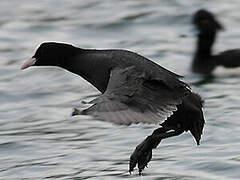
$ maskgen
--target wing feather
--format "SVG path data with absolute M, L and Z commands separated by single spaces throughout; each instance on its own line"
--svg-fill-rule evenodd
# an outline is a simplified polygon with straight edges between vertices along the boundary
M 95 116 L 105 121 L 113 122 L 117 124 L 123 124 L 128 125 L 134 123 L 159 123 L 165 120 L 170 116 L 177 110 L 177 105 L 181 104 L 182 100 L 186 95 L 190 93 L 189 88 L 180 81 L 176 80 L 179 84 L 179 86 L 176 84 L 174 88 L 169 87 L 165 82 L 156 78 L 149 76 L 147 72 L 142 72 L 138 71 L 135 67 L 132 66 L 124 69 L 114 69 L 112 70 L 107 89 L 104 94 L 103 94 L 89 103 L 94 105 L 84 111 L 84 114 L 87 114 Z

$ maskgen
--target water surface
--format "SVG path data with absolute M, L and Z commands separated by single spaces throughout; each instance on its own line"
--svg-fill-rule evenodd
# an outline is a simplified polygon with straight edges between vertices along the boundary
M 195 39 L 190 21 L 192 13 L 198 9 L 204 7 L 215 12 L 220 20 L 225 25 L 226 31 L 220 34 L 214 52 L 239 47 L 240 34 L 239 29 L 239 1 L 235 0 L 228 1 L 220 0 L 205 1 L 177 0 L 172 1 L 156 0 L 123 1 L 111 0 L 65 1 L 61 0 L 43 1 L 19 0 L 0 0 L 0 27 L 0 133 L 0 179 L 137 179 L 206 179 L 213 180 L 240 179 L 240 110 L 240 69 L 231 71 L 218 68 L 215 79 L 206 79 L 190 72 L 189 68 L 195 45 Z M 30 68 L 24 71 L 20 71 L 21 64 L 28 58 L 32 56 L 35 48 L 43 41 L 57 41 L 70 43 L 80 47 L 91 48 L 122 48 L 131 50 L 141 54 L 169 69 L 185 76 L 185 81 L 191 84 L 194 91 L 198 92 L 205 100 L 205 116 L 207 121 L 200 147 L 197 147 L 190 134 L 186 133 L 163 141 L 157 149 L 153 151 L 153 160 L 140 178 L 135 170 L 132 176 L 128 174 L 128 160 L 131 153 L 138 144 L 157 127 L 153 125 L 142 125 L 120 126 L 105 122 L 101 122 L 91 117 L 86 116 L 70 117 L 73 107 L 79 106 L 83 108 L 80 101 L 91 99 L 100 93 L 83 79 L 77 76 L 58 68 Z

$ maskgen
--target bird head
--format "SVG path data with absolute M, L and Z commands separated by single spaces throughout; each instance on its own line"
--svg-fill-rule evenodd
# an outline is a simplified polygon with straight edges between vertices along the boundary
M 192 21 L 195 26 L 200 32 L 201 33 L 206 33 L 219 31 L 224 29 L 222 25 L 215 17 L 212 13 L 204 9 L 199 9 L 193 16 L 193 17 Z
M 22 65 L 21 69 L 25 69 L 31 66 L 60 66 L 64 64 L 64 61 L 66 57 L 69 53 L 73 51 L 74 47 L 72 45 L 60 43 L 52 42 L 44 42 L 38 47 L 34 55 Z

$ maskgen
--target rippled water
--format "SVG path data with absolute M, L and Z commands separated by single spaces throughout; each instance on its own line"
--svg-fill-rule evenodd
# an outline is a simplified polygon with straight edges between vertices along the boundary
M 233 71 L 218 69 L 216 73 L 216 78 L 207 80 L 190 72 L 189 68 L 195 45 L 195 39 L 190 21 L 192 13 L 203 6 L 215 12 L 226 27 L 226 31 L 221 33 L 214 49 L 218 51 L 239 47 L 240 36 L 239 25 L 240 16 L 239 11 L 240 2 L 238 0 L 184 1 L 176 0 L 172 1 L 156 0 L 123 1 L 111 0 L 65 1 L 61 0 L 43 1 L 21 0 L 0 0 L 0 8 L 0 109 L 0 179 L 123 179 L 127 178 L 140 179 L 240 179 L 240 110 L 240 68 Z M 81 106 L 81 101 L 93 98 L 100 93 L 88 83 L 79 77 L 57 68 L 30 68 L 24 71 L 19 70 L 21 64 L 32 55 L 35 48 L 43 41 L 58 41 L 70 43 L 80 47 L 95 48 L 123 48 L 137 52 L 147 57 L 169 69 L 185 76 L 185 81 L 192 84 L 193 90 L 201 94 L 206 101 L 205 106 L 205 115 L 207 122 L 201 144 L 198 148 L 189 133 L 163 141 L 157 149 L 153 151 L 153 160 L 140 178 L 135 171 L 133 175 L 128 175 L 128 159 L 135 146 L 156 128 L 154 125 L 142 125 L 120 126 L 105 122 L 101 122 L 87 116 L 70 117 L 73 107 Z

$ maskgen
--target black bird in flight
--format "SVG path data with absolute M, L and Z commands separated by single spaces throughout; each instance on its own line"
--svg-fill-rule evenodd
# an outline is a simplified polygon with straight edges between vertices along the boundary
M 139 173 L 145 168 L 152 157 L 152 149 L 157 147 L 161 140 L 170 137 L 178 135 L 189 130 L 192 134 L 198 145 L 201 138 L 203 127 L 205 122 L 202 110 L 203 105 L 200 96 L 192 92 L 187 84 L 179 80 L 180 76 L 166 69 L 144 57 L 133 52 L 125 50 L 104 50 L 86 49 L 78 48 L 68 44 L 52 42 L 47 42 L 41 44 L 32 58 L 27 61 L 23 64 L 22 69 L 25 69 L 31 66 L 57 66 L 79 75 L 96 87 L 102 94 L 98 97 L 90 102 L 92 106 L 82 111 L 76 110 L 74 114 L 82 114 L 95 116 L 102 120 L 122 125 L 129 125 L 133 123 L 151 123 L 160 124 L 161 127 L 157 129 L 141 143 L 137 147 L 130 157 L 129 172 L 131 173 L 136 165 L 138 165 Z

